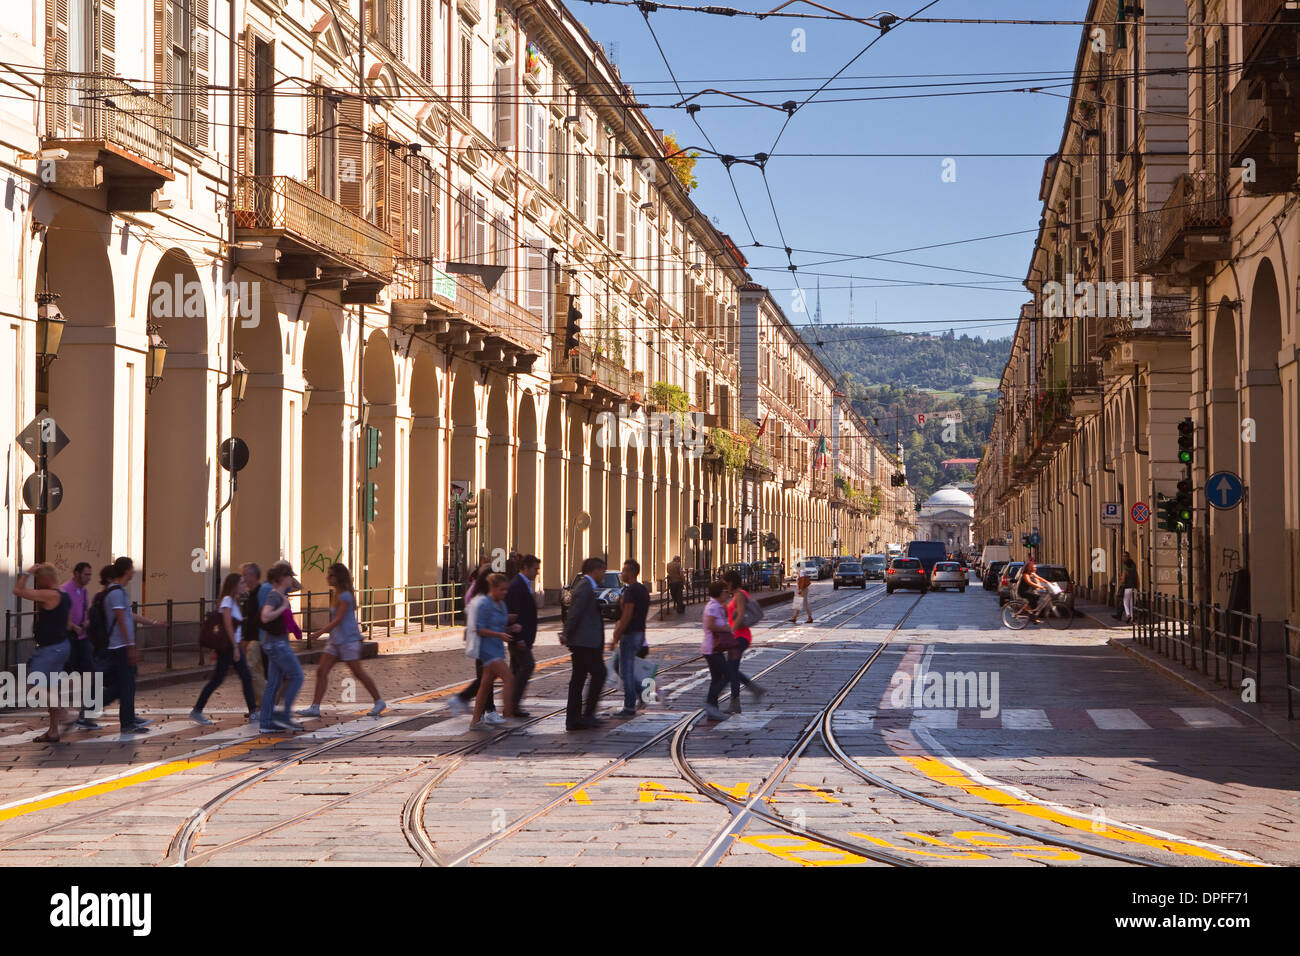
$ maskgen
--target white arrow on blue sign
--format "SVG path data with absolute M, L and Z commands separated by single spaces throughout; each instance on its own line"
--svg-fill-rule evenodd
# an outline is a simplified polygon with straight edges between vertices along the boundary
M 1209 476 L 1206 487 L 1207 500 L 1211 506 L 1221 509 L 1231 509 L 1236 507 L 1240 502 L 1243 492 L 1243 485 L 1239 476 L 1229 471 L 1222 471 Z

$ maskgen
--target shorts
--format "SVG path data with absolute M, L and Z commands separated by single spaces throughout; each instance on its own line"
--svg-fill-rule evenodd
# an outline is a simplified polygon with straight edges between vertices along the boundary
M 327 643 L 324 652 L 333 656 L 342 661 L 358 661 L 361 657 L 362 641 L 337 642 L 331 638 Z
M 71 642 L 67 639 L 55 643 L 36 647 L 26 666 L 27 675 L 41 674 L 48 678 L 53 674 L 65 672 L 71 651 Z
M 496 661 L 505 660 L 506 656 L 505 642 L 499 638 L 486 637 L 480 636 L 477 660 L 484 666 Z

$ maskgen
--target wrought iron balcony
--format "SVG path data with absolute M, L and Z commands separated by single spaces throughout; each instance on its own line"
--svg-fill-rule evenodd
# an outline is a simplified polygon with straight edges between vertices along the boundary
M 587 346 L 581 345 L 571 352 L 564 352 L 562 341 L 557 339 L 557 345 L 552 351 L 552 374 L 560 385 L 559 391 L 582 393 L 600 401 L 613 402 L 628 401 L 633 391 L 632 377 L 630 371 L 603 355 L 596 354 Z
M 1225 184 L 1210 173 L 1203 171 L 1195 176 L 1181 174 L 1174 182 L 1172 191 L 1161 209 L 1143 212 L 1140 219 L 1137 264 L 1138 271 L 1148 273 L 1171 271 L 1173 262 L 1180 260 L 1195 263 L 1209 263 L 1225 259 L 1229 253 L 1229 230 L 1231 225 Z
M 387 232 L 295 179 L 285 176 L 265 176 L 241 175 L 237 181 L 234 208 L 237 238 L 269 241 L 280 253 L 279 265 L 281 278 L 316 278 L 325 273 L 349 274 L 344 301 L 373 302 L 379 288 L 392 280 L 394 251 L 393 239 Z
M 1243 64 L 1248 70 L 1259 59 L 1295 55 L 1297 38 L 1294 25 L 1300 22 L 1300 4 L 1293 0 L 1242 0 L 1242 20 Z M 1237 122 L 1234 114 L 1233 123 Z
M 1294 188 L 1300 175 L 1294 136 L 1300 129 L 1300 113 L 1294 97 L 1292 78 L 1276 69 L 1261 68 L 1242 75 L 1231 91 L 1229 137 L 1231 166 L 1252 166 L 1242 179 L 1243 189 L 1249 195 L 1284 194 Z
M 1187 337 L 1190 333 L 1190 304 L 1187 296 L 1175 295 L 1151 296 L 1149 316 L 1113 316 L 1101 319 L 1101 341 L 1149 337 L 1165 338 L 1172 337 Z
M 136 90 L 120 79 L 100 74 L 54 72 L 47 75 L 43 92 L 45 119 L 41 144 L 43 149 L 65 148 L 70 156 L 59 162 L 53 188 L 107 188 L 109 211 L 152 211 L 154 191 L 174 178 L 172 140 L 168 131 L 172 119 L 166 107 L 154 98 Z
M 478 275 L 450 274 L 430 265 L 421 265 L 409 274 L 398 275 L 392 286 L 392 320 L 395 325 L 432 332 L 438 343 L 472 358 L 479 363 L 495 366 L 504 371 L 529 371 L 544 351 L 545 335 L 541 317 L 521 307 L 496 290 L 489 292 Z

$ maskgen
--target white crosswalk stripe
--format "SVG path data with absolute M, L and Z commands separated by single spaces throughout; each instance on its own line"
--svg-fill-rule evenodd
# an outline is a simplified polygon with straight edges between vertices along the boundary
M 1087 709 L 1087 713 L 1099 729 L 1106 730 L 1147 730 L 1151 729 L 1150 725 L 1130 709 Z
M 1021 730 L 1042 729 L 1052 730 L 1052 725 L 1045 711 L 1041 709 L 1029 708 L 1021 709 L 1005 709 L 1001 715 L 1003 729 Z
M 1190 726 L 1196 728 L 1236 727 L 1243 726 L 1240 722 L 1225 711 L 1212 707 L 1176 707 L 1171 709 Z

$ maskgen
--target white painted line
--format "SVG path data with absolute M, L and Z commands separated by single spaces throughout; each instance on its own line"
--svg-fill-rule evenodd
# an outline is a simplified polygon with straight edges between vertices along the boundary
M 714 723 L 706 721 L 702 722 L 704 728 L 711 731 L 720 731 L 729 732 L 753 730 L 761 729 L 778 716 L 778 714 L 768 713 L 770 714 L 746 714 L 732 715 L 725 721 Z
M 165 722 L 159 725 L 151 725 L 147 728 L 147 732 L 140 735 L 116 733 L 101 734 L 92 737 L 80 738 L 71 737 L 67 738 L 72 744 L 97 744 L 145 741 L 181 732 L 187 730 L 197 730 L 200 726 L 189 720 L 174 720 Z
M 1007 709 L 1002 711 L 1002 728 L 1010 730 L 1052 730 L 1052 725 L 1043 709 L 1025 708 L 1023 709 Z
M 1225 711 L 1214 707 L 1181 707 L 1183 708 L 1170 708 L 1191 727 L 1200 728 L 1225 727 L 1242 727 L 1241 723 Z
M 931 729 L 956 729 L 958 721 L 958 711 L 954 709 L 928 709 L 914 711 L 911 725 L 914 727 L 919 726 Z
M 875 711 L 869 710 L 841 710 L 835 712 L 833 719 L 835 730 L 873 730 L 874 724 Z
M 469 727 L 470 722 L 467 716 L 455 717 L 434 723 L 405 735 L 410 738 L 447 737 L 459 736 L 470 732 Z
M 1147 730 L 1151 729 L 1149 725 L 1137 715 L 1128 709 L 1087 709 L 1087 713 L 1099 729 L 1106 730 Z
M 641 734 L 650 736 L 681 719 L 689 711 L 656 711 L 643 713 L 610 730 L 610 734 Z

